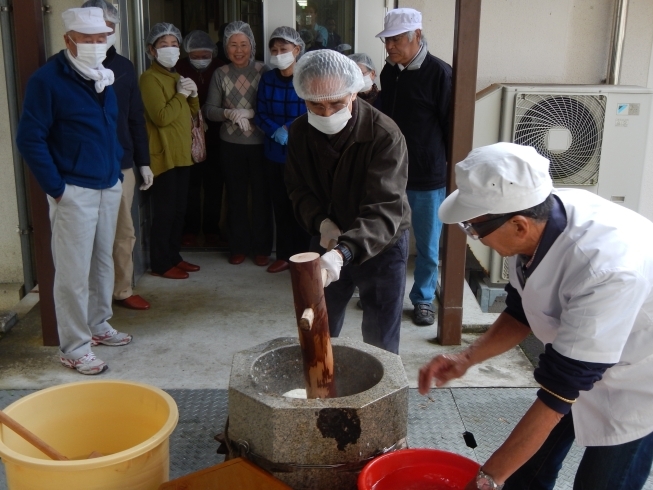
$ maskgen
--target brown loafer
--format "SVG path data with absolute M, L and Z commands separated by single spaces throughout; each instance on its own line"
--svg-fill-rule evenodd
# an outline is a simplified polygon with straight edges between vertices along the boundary
M 240 264 L 245 261 L 246 256 L 243 254 L 233 254 L 235 255 L 231 255 L 229 259 L 229 263 L 236 265 Z
M 285 271 L 289 269 L 289 264 L 287 261 L 283 260 L 278 260 L 274 262 L 267 268 L 267 272 L 272 273 L 276 273 Z
M 176 267 L 181 270 L 187 272 L 196 272 L 200 270 L 200 266 L 193 264 L 187 262 L 182 260 L 182 261 L 177 264 Z
M 124 307 L 135 310 L 146 310 L 150 309 L 150 304 L 139 295 L 133 295 L 129 297 L 122 300 L 116 300 L 116 303 Z
M 260 255 L 256 255 L 254 259 L 254 263 L 258 266 L 267 266 L 269 263 L 269 256 Z
M 151 275 L 171 279 L 185 279 L 189 277 L 188 273 L 174 266 L 162 274 L 151 272 Z

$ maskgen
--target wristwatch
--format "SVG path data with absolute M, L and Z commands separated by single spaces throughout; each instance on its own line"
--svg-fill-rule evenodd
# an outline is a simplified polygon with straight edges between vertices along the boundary
M 343 266 L 345 266 L 349 264 L 353 258 L 353 256 L 349 248 L 345 245 L 341 243 L 338 243 L 334 248 L 334 250 L 338 250 L 342 256 L 343 258 Z
M 478 490 L 501 490 L 504 486 L 504 484 L 498 484 L 494 481 L 493 477 L 483 472 L 482 467 L 478 473 L 476 477 L 476 484 Z

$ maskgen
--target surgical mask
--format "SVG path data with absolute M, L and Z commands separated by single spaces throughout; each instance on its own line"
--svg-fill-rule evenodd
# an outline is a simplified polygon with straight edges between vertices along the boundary
M 284 70 L 289 67 L 294 63 L 295 59 L 293 52 L 287 52 L 285 53 L 271 56 L 270 60 L 270 64 L 274 67 L 281 69 L 279 70 Z
M 77 44 L 69 37 L 70 41 L 77 47 L 77 55 L 75 58 L 81 63 L 89 68 L 94 69 L 98 68 L 106 57 L 106 52 L 108 48 L 108 44 L 87 44 L 83 43 Z
M 338 133 L 343 130 L 349 120 L 352 116 L 348 105 L 344 107 L 344 108 L 328 117 L 320 116 L 308 110 L 308 123 L 324 134 L 332 135 Z
M 178 47 L 165 47 L 163 48 L 157 48 L 157 60 L 160 64 L 166 68 L 170 68 L 174 67 L 179 59 L 180 55 L 180 51 Z
M 369 74 L 367 74 L 363 76 L 364 86 L 361 90 L 361 92 L 365 92 L 369 91 L 372 87 L 374 83 L 371 78 Z
M 205 69 L 211 64 L 212 60 L 213 59 L 194 59 L 190 58 L 190 62 L 196 69 L 201 70 Z
M 107 36 L 107 49 L 115 45 L 116 38 L 116 34 L 114 33 L 113 33 Z

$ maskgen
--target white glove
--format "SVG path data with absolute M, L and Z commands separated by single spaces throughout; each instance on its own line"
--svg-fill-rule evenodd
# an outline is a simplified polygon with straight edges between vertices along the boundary
M 237 119 L 236 123 L 243 132 L 247 132 L 251 130 L 251 125 L 248 119 L 244 118 L 239 118 L 241 119 Z
M 195 82 L 190 78 L 186 77 L 181 77 L 180 80 L 182 85 L 185 90 L 189 90 L 191 93 L 190 92 L 190 97 L 197 97 L 198 93 L 197 90 L 197 86 Z
M 326 287 L 333 282 L 337 281 L 339 278 L 341 269 L 343 265 L 343 256 L 336 250 L 331 250 L 320 257 L 320 268 L 326 271 L 326 279 L 323 286 Z
M 180 78 L 177 83 L 176 87 L 177 93 L 181 93 L 184 97 L 188 97 L 190 96 L 192 91 L 185 88 L 183 84 L 183 78 Z
M 320 241 L 320 245 L 324 248 L 329 250 L 334 247 L 337 243 L 338 239 L 342 234 L 342 232 L 333 221 L 327 218 L 321 222 L 319 231 L 321 235 Z
M 154 177 L 150 167 L 146 165 L 139 168 L 141 175 L 143 179 L 143 183 L 140 187 L 140 190 L 147 190 L 152 186 Z

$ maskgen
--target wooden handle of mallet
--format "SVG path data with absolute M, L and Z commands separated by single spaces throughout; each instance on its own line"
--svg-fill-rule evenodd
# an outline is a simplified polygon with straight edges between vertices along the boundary
M 26 428 L 14 420 L 5 413 L 0 410 L 0 422 L 20 436 L 45 454 L 54 460 L 68 460 L 68 458 L 49 445 Z

